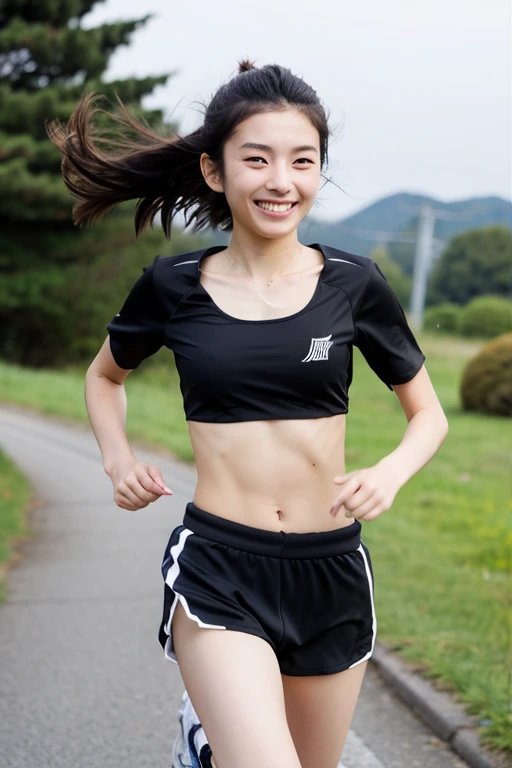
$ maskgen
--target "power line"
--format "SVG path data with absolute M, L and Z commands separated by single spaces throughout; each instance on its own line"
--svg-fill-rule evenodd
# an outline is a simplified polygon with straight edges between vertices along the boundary
M 363 227 L 359 227 L 354 225 L 347 225 L 342 221 L 340 224 L 341 231 L 344 233 L 352 234 L 378 242 L 401 242 L 416 243 L 416 233 L 404 234 L 398 233 L 395 231 L 390 232 L 388 231 L 368 229 Z M 305 233 L 307 235 L 308 230 L 313 226 L 324 223 L 312 220 L 307 222 Z
M 390 232 L 379 230 L 371 230 L 351 225 L 343 225 L 342 223 L 343 231 L 377 241 L 396 242 L 407 242 L 412 243 L 416 242 L 416 234 L 402 234 L 394 232 Z
M 473 205 L 473 207 L 464 213 L 450 212 L 443 209 L 435 208 L 433 206 L 430 202 L 425 201 L 419 205 L 410 205 L 412 204 L 402 202 L 399 204 L 402 209 L 421 214 L 421 212 L 426 205 L 431 209 L 434 214 L 436 219 L 450 220 L 454 221 L 461 220 L 468 220 L 474 218 L 475 214 L 483 212 L 488 209 L 481 205 Z

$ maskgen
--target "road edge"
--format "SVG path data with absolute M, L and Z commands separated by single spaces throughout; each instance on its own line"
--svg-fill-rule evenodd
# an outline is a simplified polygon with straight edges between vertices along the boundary
M 471 768 L 505 768 L 512 765 L 505 756 L 495 756 L 481 746 L 476 730 L 477 724 L 476 718 L 469 716 L 448 694 L 438 691 L 424 678 L 410 670 L 404 661 L 391 651 L 379 643 L 376 643 L 371 661 L 390 688 L 427 724 L 434 734 L 446 742 L 457 755 L 466 761 Z M 503 759 L 508 760 L 504 764 Z
M 398 655 L 376 641 L 371 661 L 391 691 L 404 701 L 418 717 L 423 720 L 434 734 L 446 742 L 453 752 L 466 761 L 470 768 L 512 768 L 512 760 L 504 753 L 500 751 L 493 753 L 481 747 L 477 731 L 478 722 L 476 718 L 469 716 L 460 705 L 456 704 L 448 694 L 436 690 L 427 679 L 412 671 Z M 68 418 L 0 400 L 0 409 L 16 412 L 23 416 L 35 416 L 50 421 L 54 420 L 64 425 L 90 432 L 90 428 L 81 422 Z M 164 459 L 171 459 L 179 465 L 181 470 L 192 474 L 194 465 L 179 458 L 168 447 L 151 444 L 138 440 L 131 440 L 134 450 L 142 449 L 158 454 Z M 27 507 L 30 512 L 33 503 L 37 509 L 38 501 L 32 497 Z M 36 533 L 31 529 L 26 538 L 31 538 Z M 17 561 L 14 556 L 11 566 Z

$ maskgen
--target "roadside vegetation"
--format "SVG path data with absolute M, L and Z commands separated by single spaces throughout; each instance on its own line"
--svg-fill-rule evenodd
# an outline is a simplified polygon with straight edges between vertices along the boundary
M 440 685 L 455 692 L 482 723 L 484 741 L 512 753 L 512 511 L 510 419 L 461 409 L 458 391 L 464 367 L 488 339 L 512 332 L 512 243 L 509 201 L 491 198 L 437 205 L 460 215 L 467 211 L 468 219 L 438 221 L 435 237 L 449 242 L 435 265 L 429 283 L 424 334 L 418 337 L 427 355 L 427 366 L 450 422 L 450 432 L 438 455 L 400 491 L 392 510 L 363 528 L 376 572 L 376 597 L 380 639 Z M 2 137 L 0 171 L 0 400 L 75 421 L 88 423 L 84 400 L 84 372 L 106 332 L 106 325 L 145 266 L 158 254 L 171 255 L 210 246 L 213 232 L 190 234 L 175 228 L 169 243 L 158 227 L 134 242 L 133 203 L 124 204 L 91 229 L 81 230 L 72 223 L 73 200 L 61 180 L 61 153 L 46 135 L 45 120 L 68 120 L 84 90 L 99 93 L 108 112 L 117 110 L 116 93 L 131 113 L 166 138 L 182 131 L 161 109 L 143 109 L 142 100 L 174 77 L 176 72 L 104 81 L 111 56 L 151 19 L 151 15 L 94 26 L 81 21 L 98 2 L 41 0 L 37 3 L 10 3 L 16 16 L 2 20 L 0 133 Z M 184 460 L 193 460 L 177 375 L 168 352 L 163 349 L 129 377 L 126 387 L 129 395 L 128 437 L 166 447 Z M 356 351 L 347 438 L 347 470 L 371 464 L 395 447 L 406 425 L 397 400 L 377 379 Z M 349 228 L 397 231 L 397 241 L 372 252 L 402 304 L 408 306 L 415 253 L 416 215 L 404 223 L 404 210 L 420 205 L 420 196 L 394 195 L 352 218 Z M 0 583 L 19 539 L 29 533 L 25 516 L 31 491 L 23 475 L 0 450 Z M 493 364 L 496 387 L 482 395 L 483 409 L 510 413 L 509 353 L 499 354 Z M 318 242 L 351 243 L 346 249 L 367 255 L 370 240 L 353 238 L 343 228 L 310 222 Z M 112 135 L 113 123 L 99 112 L 97 124 L 101 134 Z
M 363 536 L 371 551 L 376 575 L 376 603 L 380 642 L 396 651 L 441 688 L 454 692 L 481 721 L 483 741 L 512 753 L 511 679 L 512 595 L 512 499 L 510 481 L 512 439 L 509 419 L 461 411 L 458 386 L 465 363 L 482 347 L 482 342 L 432 334 L 418 337 L 426 355 L 428 370 L 450 422 L 450 433 L 436 457 L 399 492 L 393 508 L 372 523 L 364 524 Z M 193 460 L 177 377 L 169 352 L 163 349 L 129 376 L 126 385 L 129 401 L 128 436 L 168 448 L 182 459 Z M 406 425 L 397 399 L 385 389 L 356 351 L 354 380 L 347 432 L 347 471 L 372 464 L 396 446 Z M 0 399 L 75 420 L 87 421 L 83 392 L 85 369 L 76 367 L 64 371 L 30 370 L 0 362 Z M 19 508 L 18 485 L 24 489 L 22 476 L 7 476 L 6 495 L 13 493 Z
M 8 564 L 12 563 L 13 557 L 13 547 L 19 540 L 29 532 L 26 517 L 26 510 L 31 494 L 31 488 L 27 479 L 16 465 L 4 452 L 0 450 L 0 604 L 5 598 L 5 574 Z

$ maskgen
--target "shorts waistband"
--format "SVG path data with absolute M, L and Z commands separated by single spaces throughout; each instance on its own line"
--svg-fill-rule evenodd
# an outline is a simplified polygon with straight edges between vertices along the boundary
M 269 556 L 287 558 L 314 558 L 331 556 L 357 550 L 361 539 L 361 523 L 357 520 L 348 526 L 330 531 L 301 533 L 277 531 L 271 531 L 250 526 L 226 519 L 198 508 L 193 502 L 188 502 L 182 524 L 199 536 L 245 551 Z

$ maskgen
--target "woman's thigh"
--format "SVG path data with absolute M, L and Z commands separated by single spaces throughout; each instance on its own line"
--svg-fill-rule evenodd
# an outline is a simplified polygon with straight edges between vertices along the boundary
M 336 768 L 341 757 L 348 733 L 366 668 L 368 662 L 364 662 L 354 667 L 335 674 L 315 676 L 282 676 L 287 720 L 302 768 Z
M 270 645 L 263 639 L 244 632 L 201 628 L 193 620 L 188 618 L 181 604 L 177 605 L 172 622 L 172 630 L 176 655 L 185 686 L 207 737 L 217 768 L 302 768 L 287 723 L 281 675 L 275 655 Z

